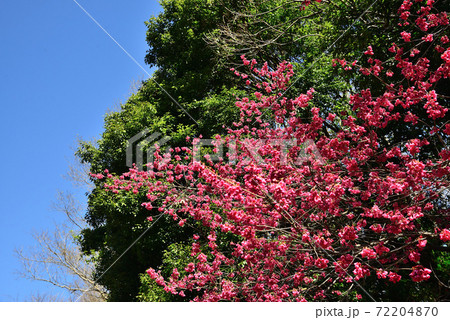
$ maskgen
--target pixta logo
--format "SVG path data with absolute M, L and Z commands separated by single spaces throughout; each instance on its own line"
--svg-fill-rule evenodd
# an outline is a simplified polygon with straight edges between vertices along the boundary
M 268 145 L 279 148 L 279 160 L 281 165 L 302 165 L 306 162 L 311 161 L 321 165 L 325 163 L 321 156 L 317 147 L 313 141 L 308 139 L 302 143 L 298 143 L 296 139 L 275 139 L 231 140 L 226 143 L 212 139 L 193 139 L 192 147 L 192 160 L 200 162 L 203 157 L 207 157 L 209 161 L 216 162 L 227 159 L 230 164 L 236 164 L 237 161 L 242 161 L 241 165 L 247 163 L 253 163 L 259 165 L 265 165 L 265 160 L 261 155 L 260 149 Z M 134 164 L 140 171 L 144 170 L 144 166 L 154 161 L 154 155 L 157 148 L 165 147 L 167 150 L 171 147 L 167 144 L 172 138 L 156 131 L 150 134 L 150 129 L 145 129 L 134 136 L 127 141 L 126 160 L 126 165 L 131 168 Z M 216 152 L 212 154 L 205 154 L 200 151 L 205 147 L 209 148 L 214 147 Z M 296 147 L 297 151 L 294 155 L 289 156 L 289 152 L 292 147 Z
M 160 147 L 167 145 L 167 142 L 172 138 L 168 136 L 163 136 L 163 134 L 158 132 L 150 133 L 150 129 L 145 129 L 135 135 L 127 141 L 126 158 L 126 165 L 131 168 L 134 164 L 138 170 L 143 170 L 144 164 L 152 163 L 154 159 L 154 153 L 156 150 L 157 146 Z
M 238 158 L 244 163 L 261 165 L 265 165 L 265 160 L 261 155 L 260 150 L 268 145 L 279 148 L 279 157 L 280 165 L 303 165 L 304 163 L 312 160 L 321 165 L 326 164 L 313 140 L 308 139 L 302 143 L 298 143 L 296 139 L 274 139 L 230 140 L 227 144 L 225 149 L 222 143 L 211 139 L 195 139 L 193 145 L 193 157 L 195 161 L 200 161 L 201 147 L 215 147 L 217 152 L 213 154 L 209 154 L 208 158 L 213 162 L 219 161 L 219 159 L 223 159 L 225 150 L 227 150 L 228 160 L 229 164 L 235 164 Z M 288 156 L 292 147 L 297 147 L 297 152 L 294 158 Z

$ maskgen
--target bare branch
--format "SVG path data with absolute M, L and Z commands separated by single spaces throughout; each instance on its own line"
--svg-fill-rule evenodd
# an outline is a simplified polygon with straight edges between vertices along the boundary
M 31 280 L 45 282 L 66 290 L 72 297 L 83 293 L 83 301 L 105 301 L 107 296 L 106 290 L 94 282 L 94 264 L 83 256 L 79 249 L 71 231 L 67 229 L 67 226 L 56 226 L 53 233 L 44 232 L 32 234 L 35 240 L 35 246 L 26 251 L 20 249 L 16 249 L 16 254 L 22 264 L 22 270 L 18 273 L 22 277 Z
M 21 263 L 22 267 L 18 273 L 20 277 L 35 281 L 45 282 L 68 292 L 69 301 L 75 301 L 75 297 L 82 295 L 82 301 L 105 301 L 107 297 L 107 290 L 95 282 L 94 274 L 95 270 L 95 257 L 87 257 L 81 253 L 77 237 L 86 224 L 83 218 L 84 206 L 76 199 L 72 193 L 59 191 L 51 208 L 64 214 L 67 221 L 55 225 L 52 230 L 33 233 L 34 245 L 26 250 L 20 249 L 15 250 L 16 255 Z M 80 186 L 89 187 L 90 183 L 87 177 L 87 167 L 76 161 L 76 166 L 69 168 L 69 178 Z M 59 301 L 64 298 L 39 294 L 31 297 L 32 301 Z

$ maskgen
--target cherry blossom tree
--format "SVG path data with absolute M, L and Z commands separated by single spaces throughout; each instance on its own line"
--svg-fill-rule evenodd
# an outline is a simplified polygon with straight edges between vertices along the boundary
M 286 95 L 294 78 L 293 66 L 285 61 L 272 70 L 267 63 L 261 65 L 242 56 L 243 63 L 248 69 L 247 75 L 234 71 L 246 84 L 250 95 L 235 102 L 241 112 L 240 121 L 228 130 L 228 135 L 214 137 L 210 154 L 201 149 L 202 137 L 186 138 L 193 146 L 164 151 L 156 148 L 153 162 L 148 164 L 146 171 L 131 170 L 118 178 L 108 173 L 91 175 L 105 182 L 105 188 L 114 193 L 124 192 L 145 193 L 149 200 L 141 205 L 153 212 L 156 207 L 160 214 L 172 216 L 180 225 L 191 224 L 199 231 L 193 237 L 190 259 L 183 269 L 174 268 L 170 276 L 164 277 L 160 270 L 149 269 L 146 273 L 168 292 L 197 301 L 279 301 L 340 300 L 356 292 L 370 296 L 364 288 L 364 281 L 371 277 L 394 284 L 407 277 L 416 282 L 428 281 L 434 272 L 422 262 L 424 254 L 432 247 L 445 249 L 450 238 L 449 199 L 450 151 L 448 147 L 450 124 L 444 96 L 436 89 L 450 77 L 449 20 L 445 12 L 434 12 L 432 0 L 405 0 L 399 10 L 399 22 L 405 29 L 402 36 L 404 42 L 393 44 L 388 50 L 393 57 L 387 61 L 380 61 L 370 46 L 365 53 L 364 62 L 336 60 L 336 66 L 342 66 L 344 72 L 358 72 L 382 82 L 386 90 L 380 95 L 374 97 L 369 88 L 351 95 L 349 101 L 352 112 L 326 114 L 314 105 L 314 89 L 291 99 Z M 390 125 L 402 127 L 406 130 L 420 126 L 423 134 L 407 141 L 391 141 L 383 129 Z M 439 63 L 430 63 L 430 56 L 437 54 Z

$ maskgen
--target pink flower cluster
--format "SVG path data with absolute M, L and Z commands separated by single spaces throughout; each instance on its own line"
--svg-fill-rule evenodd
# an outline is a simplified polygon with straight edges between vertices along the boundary
M 394 283 L 400 282 L 402 270 L 409 269 L 411 280 L 418 282 L 430 279 L 431 271 L 418 264 L 430 238 L 438 238 L 442 241 L 450 241 L 449 220 L 440 216 L 442 210 L 432 204 L 441 196 L 440 190 L 450 187 L 450 157 L 444 147 L 439 151 L 442 158 L 424 160 L 422 149 L 430 143 L 422 136 L 388 148 L 380 147 L 385 138 L 378 131 L 390 125 L 412 128 L 422 122 L 436 123 L 448 116 L 448 110 L 442 106 L 434 87 L 442 79 L 449 78 L 450 64 L 449 42 L 444 39 L 439 45 L 442 49 L 441 64 L 432 68 L 426 56 L 411 57 L 404 48 L 394 44 L 389 50 L 396 62 L 396 73 L 406 81 L 387 85 L 384 93 L 375 97 L 369 88 L 353 95 L 350 99 L 353 115 L 324 112 L 312 103 L 314 89 L 293 99 L 284 95 L 294 74 L 292 65 L 284 61 L 274 70 L 266 63 L 257 69 L 257 61 L 241 58 L 249 70 L 248 75 L 235 71 L 255 92 L 235 103 L 241 112 L 239 122 L 223 137 L 217 136 L 215 141 L 225 144 L 230 151 L 225 158 L 213 163 L 208 157 L 200 161 L 192 157 L 193 149 L 177 148 L 166 154 L 155 152 L 155 159 L 146 173 L 133 169 L 119 177 L 93 175 L 99 179 L 105 179 L 105 187 L 113 192 L 145 192 L 149 201 L 143 204 L 152 215 L 163 214 L 171 216 L 182 227 L 187 221 L 198 230 L 192 241 L 191 260 L 183 270 L 174 270 L 171 276 L 164 278 L 160 271 L 149 269 L 147 274 L 168 292 L 184 296 L 186 291 L 197 292 L 196 301 L 297 301 L 331 299 L 342 296 L 342 285 L 350 288 L 354 282 L 372 276 Z M 430 13 L 433 1 L 427 1 L 414 23 L 423 31 L 427 41 L 449 22 L 445 14 Z M 375 52 L 370 46 L 366 52 L 369 67 L 360 69 L 365 75 L 382 77 L 383 62 L 374 58 Z M 412 6 L 424 1 L 404 1 L 398 13 L 406 27 Z M 449 124 L 430 127 L 431 134 L 449 139 Z M 426 215 L 439 229 L 439 235 L 424 229 L 422 222 Z M 302 148 L 306 141 L 313 141 L 322 158 L 318 160 L 312 147 Z M 295 141 L 286 156 L 279 141 Z M 401 36 L 409 45 L 413 38 L 406 30 Z M 339 59 L 338 63 L 349 71 L 347 61 Z M 419 109 L 424 110 L 428 118 L 419 119 Z M 273 114 L 273 121 L 264 120 L 267 112 Z M 311 118 L 303 119 L 304 111 L 309 111 Z M 330 134 L 326 126 L 335 128 Z M 303 161 L 298 163 L 299 154 Z

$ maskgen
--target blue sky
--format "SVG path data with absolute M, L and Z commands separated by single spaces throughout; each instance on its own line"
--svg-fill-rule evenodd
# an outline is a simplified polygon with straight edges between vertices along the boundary
M 0 5 L 0 110 L 2 146 L 0 150 L 1 155 L 2 181 L 0 185 L 0 301 L 26 301 L 32 294 L 49 292 L 50 288 L 41 284 L 20 279 L 14 273 L 20 266 L 13 253 L 14 248 L 27 247 L 33 244 L 31 232 L 52 228 L 54 222 L 61 221 L 62 215 L 50 209 L 58 190 L 72 190 L 72 185 L 61 177 L 67 172 L 68 162 L 72 156 L 77 137 L 87 139 L 98 138 L 102 132 L 104 114 L 127 100 L 133 81 L 147 78 L 146 74 L 71 0 L 1 0 Z M 152 72 L 143 62 L 147 47 L 145 36 L 146 28 L 144 22 L 161 10 L 157 0 L 77 0 L 147 71 Z

